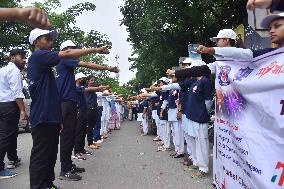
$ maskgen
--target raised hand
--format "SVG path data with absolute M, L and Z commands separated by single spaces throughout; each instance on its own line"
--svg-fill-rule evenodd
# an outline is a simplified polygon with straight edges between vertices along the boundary
M 99 48 L 98 49 L 98 53 L 103 54 L 109 54 L 110 53 L 108 49 L 106 48 L 108 47 L 101 47 Z
M 50 22 L 46 14 L 46 13 L 39 9 L 35 8 L 18 8 L 18 11 L 19 19 L 31 26 L 34 27 L 40 28 L 42 29 L 46 29 L 50 27 Z

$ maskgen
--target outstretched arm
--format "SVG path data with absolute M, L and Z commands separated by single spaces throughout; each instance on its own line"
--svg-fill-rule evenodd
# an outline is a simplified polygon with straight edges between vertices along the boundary
M 46 14 L 46 13 L 39 9 L 35 8 L 0 8 L 0 22 L 11 21 L 20 21 L 24 22 L 33 27 L 37 27 L 43 29 L 49 28 L 50 26 L 50 22 Z
M 70 49 L 62 51 L 61 50 L 58 54 L 58 56 L 61 58 L 79 58 L 86 55 L 95 53 L 104 54 L 109 54 L 109 50 L 105 47 L 99 47 L 101 48 L 96 48 L 80 49 Z
M 118 73 L 119 71 L 117 67 L 102 66 L 102 65 L 97 64 L 89 62 L 86 62 L 80 61 L 78 65 L 79 67 L 83 67 L 95 70 L 109 70 L 107 71 Z

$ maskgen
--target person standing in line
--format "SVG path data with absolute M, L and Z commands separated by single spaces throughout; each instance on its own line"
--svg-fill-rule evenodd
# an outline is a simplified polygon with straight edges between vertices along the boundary
M 89 62 L 84 62 L 77 59 L 62 59 L 56 67 L 56 80 L 58 91 L 60 95 L 61 99 L 61 106 L 63 122 L 63 129 L 61 130 L 60 141 L 60 154 L 61 168 L 60 179 L 65 180 L 75 180 L 80 179 L 80 176 L 75 174 L 77 172 L 81 170 L 76 168 L 72 162 L 71 157 L 74 146 L 75 139 L 76 135 L 77 115 L 77 108 L 76 90 L 75 77 L 74 72 L 76 67 L 82 67 L 94 70 L 114 70 L 114 67 L 108 67 Z M 60 49 L 62 51 L 66 51 L 70 49 L 76 49 L 79 47 L 70 40 L 67 40 L 61 44 Z M 79 154 L 86 152 L 89 154 L 87 151 L 83 150 L 81 152 L 74 155 L 76 158 L 83 159 Z
M 196 80 L 191 85 L 189 89 L 187 105 L 189 108 L 187 113 L 187 117 L 189 120 L 188 134 L 190 137 L 192 148 L 193 165 L 190 167 L 193 169 L 198 169 L 199 171 L 191 175 L 192 178 L 201 178 L 209 175 L 209 144 L 208 133 L 209 115 L 209 111 L 211 106 L 212 96 L 212 88 L 210 80 L 206 76 L 196 77 Z
M 28 62 L 27 75 L 30 95 L 32 100 L 30 112 L 30 120 L 32 133 L 33 145 L 31 152 L 29 169 L 30 173 L 30 185 L 31 189 L 46 188 L 54 189 L 58 188 L 53 183 L 55 178 L 54 169 L 57 157 L 59 138 L 59 134 L 61 129 L 62 117 L 60 105 L 60 96 L 58 92 L 56 83 L 52 68 L 53 67 L 60 63 L 61 59 L 71 58 L 75 59 L 92 53 L 108 53 L 108 50 L 104 47 L 100 48 L 78 49 L 70 49 L 66 51 L 52 51 L 53 41 L 58 37 L 58 32 L 54 31 L 44 30 L 37 28 L 32 30 L 29 37 L 29 41 L 32 46 L 32 52 Z
M 147 98 L 145 99 L 144 100 L 142 104 L 143 106 L 142 121 L 142 130 L 143 132 L 141 136 L 146 136 L 148 133 L 148 114 L 147 116 L 148 112 L 149 108 L 148 109 L 149 103 L 148 105 L 148 100 Z
M 0 179 L 11 178 L 18 174 L 5 169 L 4 159 L 6 152 L 9 160 L 7 168 L 14 168 L 19 165 L 21 160 L 17 154 L 17 147 L 18 127 L 19 119 L 28 119 L 23 100 L 24 98 L 22 80 L 21 70 L 25 69 L 26 61 L 26 51 L 19 49 L 14 49 L 10 51 L 10 62 L 5 66 L 0 69 Z
M 100 145 L 93 142 L 93 131 L 96 126 L 98 117 L 98 109 L 97 96 L 96 92 L 101 90 L 105 90 L 109 88 L 105 88 L 99 89 L 99 87 L 97 91 L 90 90 L 85 90 L 86 99 L 87 103 L 87 118 L 88 122 L 87 135 L 87 139 L 89 148 L 94 149 L 98 149 Z M 87 84 L 88 88 L 96 88 L 95 85 L 95 77 L 92 76 L 88 79 Z
M 96 92 L 97 98 L 98 112 L 98 116 L 95 127 L 94 126 L 93 133 L 93 143 L 98 146 L 103 142 L 103 129 L 104 131 L 102 124 L 103 123 L 102 121 L 104 108 L 103 105 L 103 99 L 104 97 L 102 92 Z M 107 90 L 111 87 L 107 86 L 104 86 L 100 88 L 102 88 L 102 91 Z
M 108 90 L 104 90 L 106 91 L 103 91 L 102 96 L 102 103 L 103 107 L 102 118 L 102 131 L 103 135 L 102 133 L 103 139 L 104 139 L 108 138 L 108 134 L 107 136 L 108 131 L 108 127 L 109 115 L 110 117 L 109 112 L 109 104 L 107 100 L 107 96 L 109 96 L 110 92 L 109 94 Z
M 158 151 L 169 151 L 171 150 L 170 145 L 170 128 L 168 120 L 168 106 L 166 101 L 168 97 L 168 91 L 164 92 L 161 92 L 161 94 L 159 104 L 159 109 L 158 113 L 160 118 L 160 126 L 162 138 L 163 146 L 159 146 L 158 149 Z M 169 82 L 169 80 L 165 77 L 163 77 L 159 79 L 162 84 L 162 86 L 168 84 Z

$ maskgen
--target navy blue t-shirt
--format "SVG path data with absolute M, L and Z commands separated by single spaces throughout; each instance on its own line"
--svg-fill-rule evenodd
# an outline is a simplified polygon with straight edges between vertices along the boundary
M 188 80 L 179 81 L 178 84 L 180 85 L 181 89 L 179 94 L 179 98 L 181 106 L 181 113 L 183 114 L 187 114 L 188 110 L 187 103 L 188 99 L 188 95 L 189 89 L 191 85 L 195 80 L 196 79 L 186 79 Z
M 148 108 L 149 104 L 148 100 L 146 98 L 143 102 L 143 106 L 144 108 Z
M 62 59 L 58 65 L 56 67 L 56 82 L 59 94 L 60 94 L 61 100 L 68 100 L 72 101 L 76 103 L 76 87 L 75 80 L 74 69 L 78 66 L 79 62 L 79 60 L 73 59 Z
M 199 80 L 197 80 L 192 83 L 189 89 L 188 100 L 187 104 L 188 110 L 187 114 L 186 112 L 186 117 L 191 120 L 195 122 L 202 123 L 208 123 L 209 121 L 209 115 L 206 108 L 205 101 L 206 100 L 211 100 L 212 98 L 212 88 L 211 83 L 209 79 L 205 77 L 203 77 Z
M 253 55 L 254 58 L 262 55 L 269 52 L 276 50 L 276 48 L 265 48 L 267 49 L 253 50 L 252 49 Z
M 58 92 L 55 79 L 54 74 L 52 70 L 52 67 L 57 65 L 60 61 L 60 59 L 57 52 L 50 51 L 46 50 L 35 50 L 29 58 L 28 61 L 27 75 L 30 95 L 32 100 L 31 104 L 30 113 L 30 118 L 31 127 L 36 127 L 39 123 L 59 124 L 62 122 L 60 102 L 60 96 Z
M 157 97 L 153 97 L 152 96 L 151 101 L 152 110 L 157 110 L 158 106 L 155 104 L 159 102 L 159 98 Z
M 85 88 L 82 86 L 76 86 L 76 95 L 77 107 L 80 112 L 83 112 L 87 110 L 87 104 L 85 94 Z
M 97 99 L 97 94 L 94 92 L 86 92 L 85 95 L 86 95 L 87 107 L 90 108 L 98 108 Z
M 172 90 L 170 91 L 169 92 L 168 101 L 168 105 L 169 109 L 173 109 L 177 108 L 176 101 L 178 98 L 178 91 L 176 90 Z
M 144 108 L 143 104 L 143 100 L 139 99 L 141 100 L 138 100 L 139 105 L 138 106 L 138 113 L 143 113 Z
M 163 101 L 168 99 L 169 93 L 169 91 L 165 91 L 167 92 L 161 92 L 159 104 L 160 110 L 158 114 L 158 116 L 159 116 L 161 120 L 168 120 L 168 114 L 167 107 L 165 110 L 164 108 L 163 115 L 164 116 L 160 117 L 161 107 L 163 103 Z

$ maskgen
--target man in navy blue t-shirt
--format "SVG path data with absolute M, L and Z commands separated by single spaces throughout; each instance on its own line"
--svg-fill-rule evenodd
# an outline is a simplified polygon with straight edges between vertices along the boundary
M 56 38 L 58 34 L 57 31 L 42 30 L 37 28 L 31 31 L 29 38 L 29 41 L 32 46 L 33 51 L 28 61 L 27 78 L 28 78 L 29 90 L 32 100 L 30 112 L 30 119 L 33 143 L 30 160 L 30 185 L 31 189 L 46 188 L 57 188 L 53 183 L 55 178 L 54 171 L 54 167 L 56 162 L 58 149 L 59 135 L 62 121 L 60 103 L 60 96 L 58 92 L 54 75 L 52 69 L 55 66 L 60 63 L 61 59 L 70 58 L 76 58 L 93 53 L 108 53 L 109 51 L 105 48 L 75 49 L 71 49 L 67 51 L 52 51 L 53 42 Z M 69 175 L 71 179 L 73 175 Z
M 72 164 L 71 156 L 74 145 L 76 132 L 77 118 L 77 109 L 76 88 L 74 71 L 76 67 L 83 67 L 95 70 L 107 70 L 115 72 L 118 71 L 116 67 L 109 67 L 103 66 L 89 62 L 84 62 L 77 59 L 72 59 L 61 59 L 59 64 L 56 67 L 56 81 L 59 94 L 61 98 L 61 106 L 63 122 L 63 128 L 61 132 L 60 139 L 60 154 L 61 168 L 60 179 L 66 180 L 75 180 L 80 179 L 80 177 L 73 172 L 83 172 L 84 170 L 76 167 L 74 164 Z M 71 40 L 67 40 L 60 45 L 60 50 L 65 51 L 78 48 Z M 82 151 L 74 154 L 73 158 L 80 160 L 86 159 L 81 155 L 83 154 L 88 155 L 92 154 L 88 151 L 82 149 Z M 70 175 L 73 175 L 72 179 Z
M 209 167 L 209 143 L 208 136 L 209 110 L 211 102 L 212 96 L 212 89 L 210 80 L 204 76 L 196 78 L 198 79 L 192 83 L 189 89 L 187 105 L 185 106 L 189 107 L 187 113 L 186 111 L 186 116 L 189 120 L 189 124 L 188 135 L 190 136 L 190 140 L 194 140 L 192 149 L 192 153 L 193 163 L 192 168 L 198 168 L 199 172 L 192 174 L 192 177 L 202 177 L 208 175 Z

